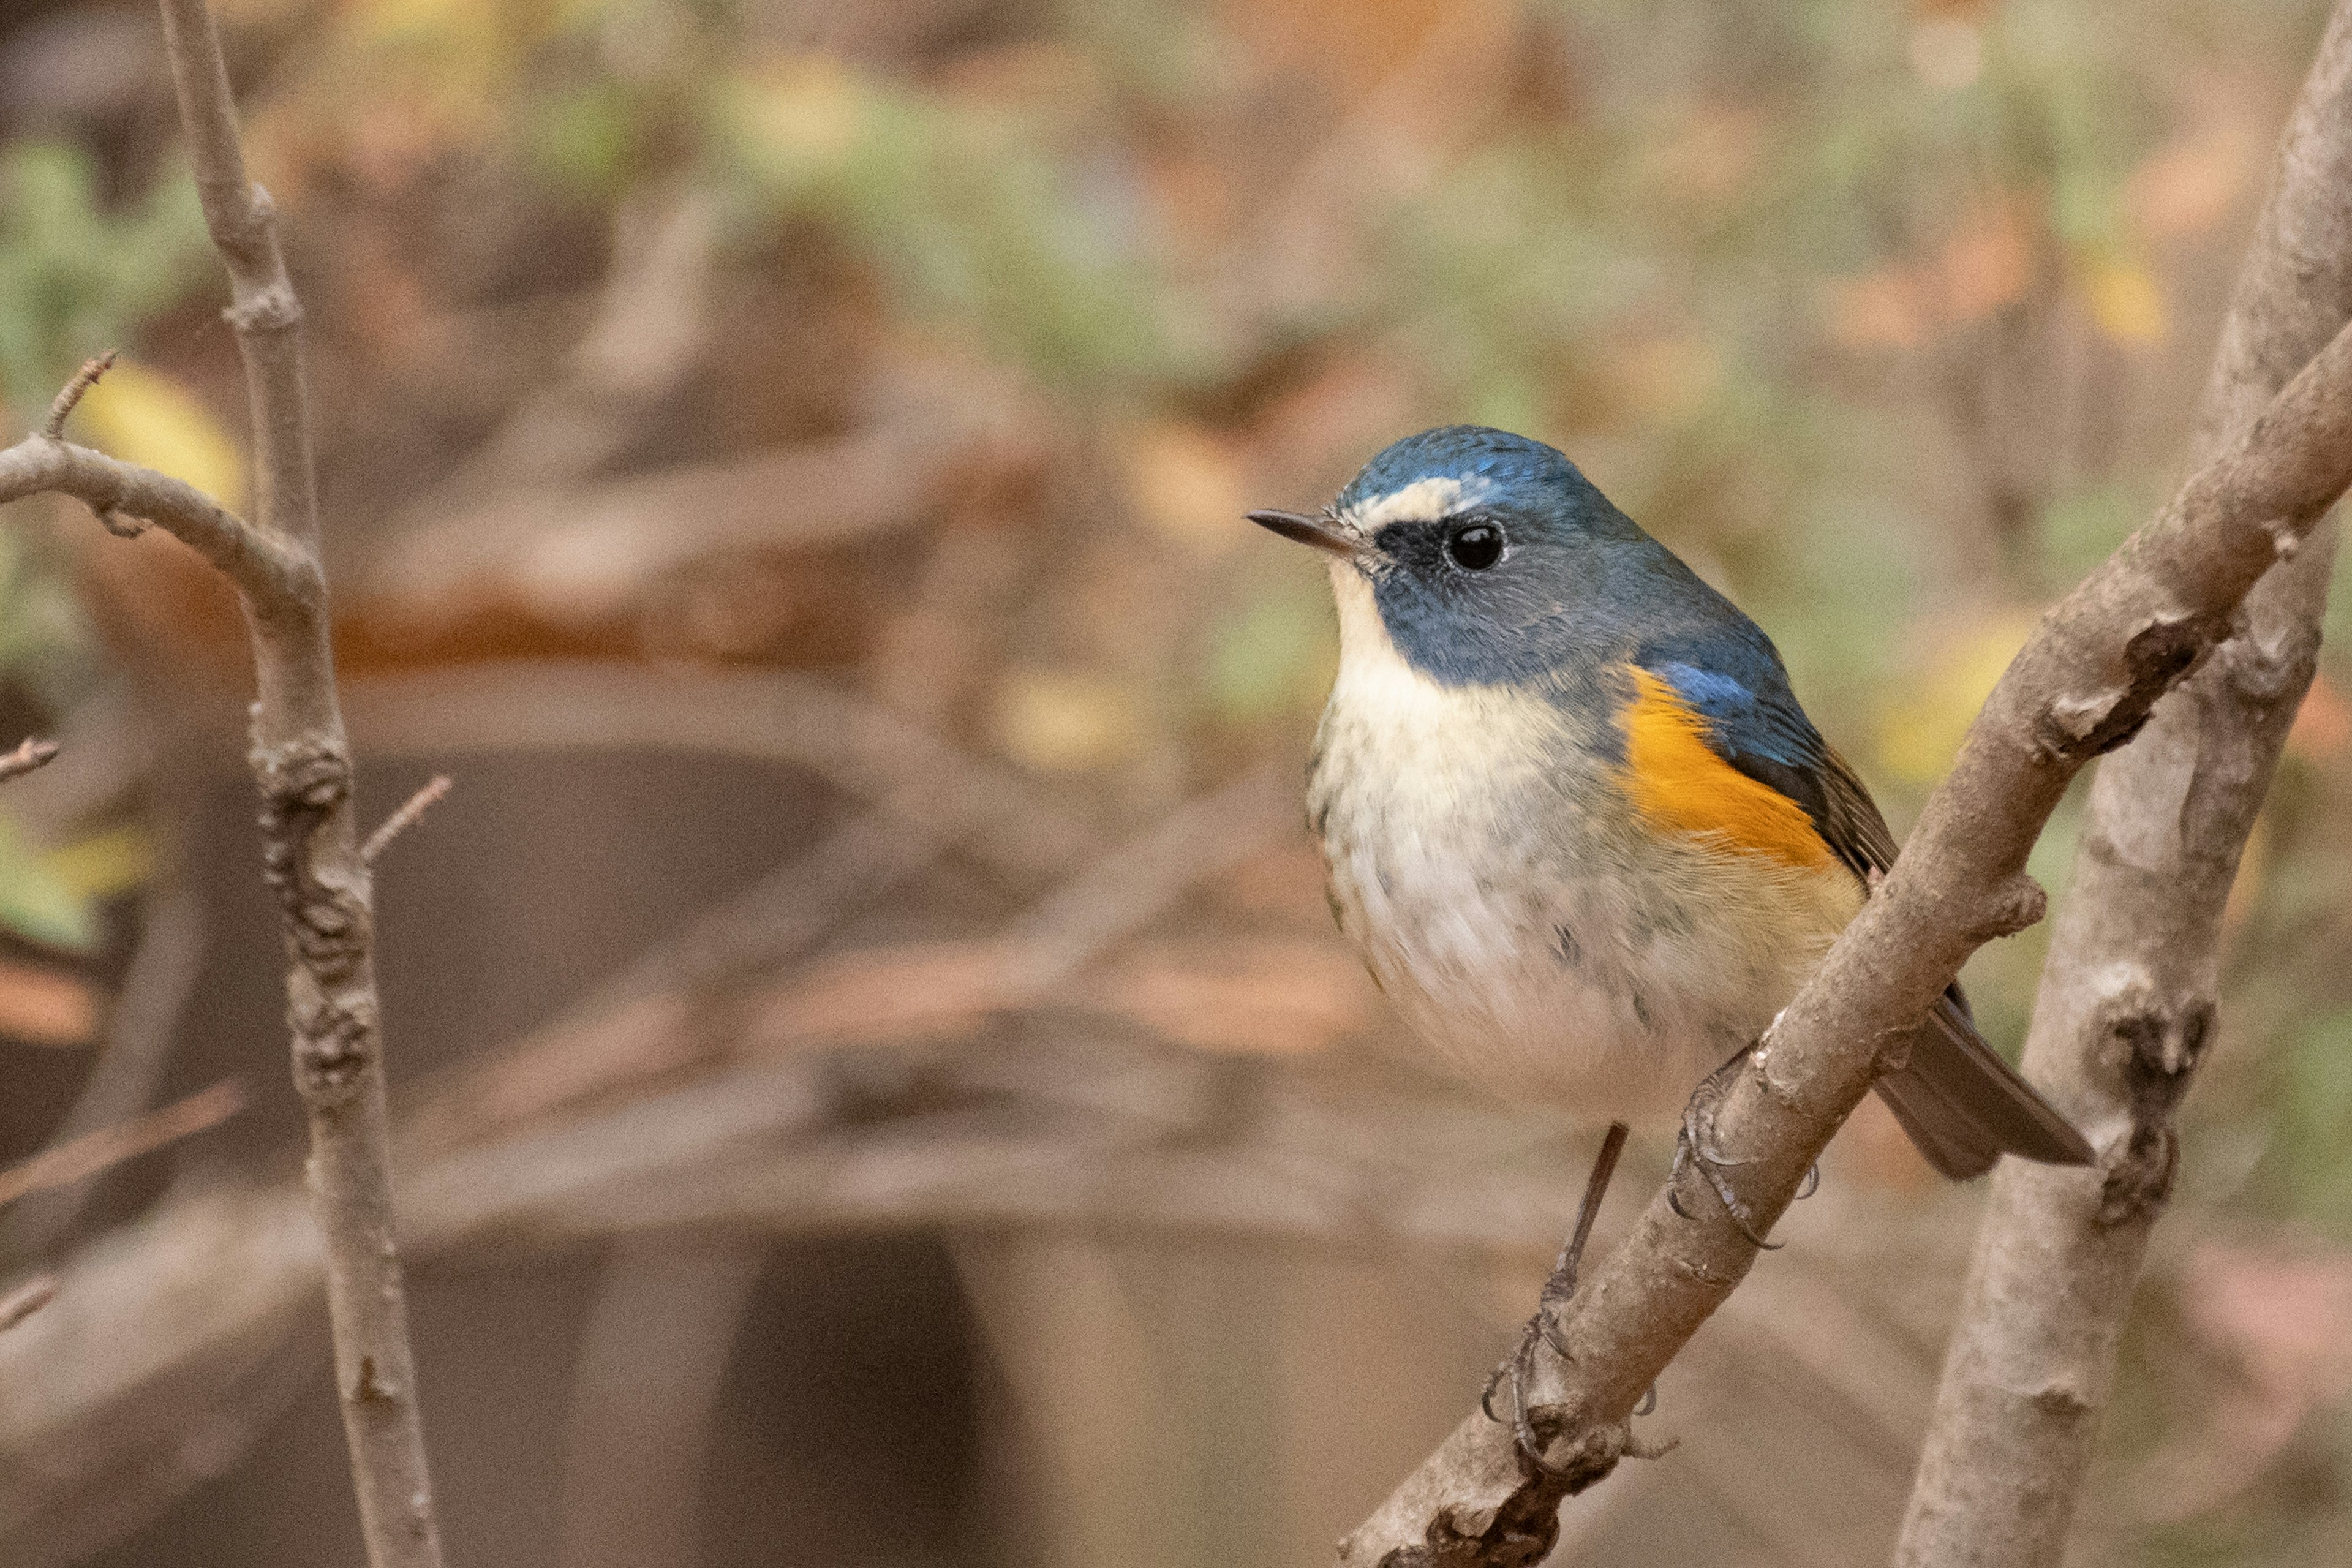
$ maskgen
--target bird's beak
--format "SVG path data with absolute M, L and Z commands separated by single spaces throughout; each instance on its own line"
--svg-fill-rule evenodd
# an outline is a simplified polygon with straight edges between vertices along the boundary
M 1359 541 L 1348 531 L 1328 516 L 1315 516 L 1266 509 L 1247 513 L 1249 520 L 1285 538 L 1339 556 L 1352 557 L 1359 552 Z

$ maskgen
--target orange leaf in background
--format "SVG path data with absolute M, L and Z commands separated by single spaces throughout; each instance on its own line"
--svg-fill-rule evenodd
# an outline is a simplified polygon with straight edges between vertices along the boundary
M 1916 275 L 1908 269 L 1890 268 L 1858 277 L 1832 280 L 1825 289 L 1829 329 L 1834 341 L 1848 348 L 1916 348 L 1927 339 L 1927 321 L 1923 289 Z
M 2003 199 L 1976 203 L 1941 250 L 1936 265 L 1941 287 L 1943 313 L 1951 321 L 1976 321 L 2021 299 L 2032 282 L 2036 265 L 2028 221 L 2018 202 Z
M 1370 90 L 1410 58 L 1437 29 L 1470 29 L 1483 25 L 1478 14 L 1507 10 L 1495 0 L 1222 0 L 1218 18 L 1269 73 L 1311 77 L 1341 100 Z
M 2285 741 L 2288 752 L 2309 761 L 2325 761 L 2339 756 L 2352 742 L 2352 708 L 2323 671 L 2316 674 L 2297 711 Z
M 1997 197 L 1973 203 L 1930 262 L 1922 267 L 1888 267 L 1868 274 L 1833 280 L 1828 286 L 1828 314 L 1831 335 L 1843 345 L 1854 348 L 1916 348 L 1941 327 L 1980 320 L 2024 298 L 2037 269 L 2031 210 L 2020 199 Z
M 1240 210 L 1234 181 L 1225 166 L 1208 157 L 1182 152 L 1162 152 L 1145 160 L 1141 170 L 1160 228 L 1171 240 L 1193 254 L 1213 255 L 1232 241 Z
M 2151 237 L 2171 237 L 2208 232 L 2228 216 L 2239 196 L 2252 185 L 2267 145 L 2266 139 L 2241 118 L 2231 117 L 2164 146 L 2140 164 L 2128 178 L 2124 192 L 2125 205 L 2138 231 Z
M 83 1046 L 90 1043 L 96 1034 L 97 1001 L 90 984 L 76 976 L 20 963 L 0 960 L 0 1034 L 31 1044 L 60 1047 Z

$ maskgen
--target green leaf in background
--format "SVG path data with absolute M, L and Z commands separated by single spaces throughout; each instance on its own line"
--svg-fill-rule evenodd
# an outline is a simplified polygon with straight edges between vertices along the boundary
M 2341 1232 L 2352 1223 L 2352 1168 L 2346 1165 L 2342 1154 L 2352 1136 L 2352 1008 L 2317 1016 L 2280 1042 L 2271 1095 L 2273 1131 L 2263 1160 L 2290 1213 Z
M 1136 215 L 1127 210 L 1124 177 L 1094 168 L 1024 115 L 933 97 L 824 56 L 780 57 L 735 73 L 713 93 L 709 132 L 745 211 L 820 217 L 839 224 L 871 255 L 910 309 L 937 324 L 979 329 L 993 348 L 1016 357 L 1050 384 L 1133 383 L 1181 371 L 1155 306 L 1168 282 L 1149 274 L 1135 242 Z
M 164 309 L 206 276 L 207 243 L 194 184 L 177 165 L 160 169 L 143 197 L 113 206 L 102 204 L 97 170 L 86 151 L 55 143 L 28 141 L 0 148 L 0 391 L 15 425 L 29 424 L 80 360 L 128 341 L 136 324 Z
M 1320 571 L 1262 579 L 1213 630 L 1203 690 L 1212 711 L 1222 720 L 1246 723 L 1287 711 L 1312 712 L 1323 703 L 1336 667 L 1337 641 L 1327 585 Z
M 42 855 L 28 844 L 13 820 L 0 815 L 0 924 L 27 940 L 56 948 L 86 952 L 97 944 L 97 924 L 89 900 Z

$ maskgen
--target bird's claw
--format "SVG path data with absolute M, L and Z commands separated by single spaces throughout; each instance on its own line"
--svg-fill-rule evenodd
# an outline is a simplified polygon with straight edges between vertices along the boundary
M 1714 1119 L 1729 1075 L 1737 1071 L 1749 1057 L 1746 1047 L 1701 1081 L 1686 1105 L 1668 1177 L 1670 1207 L 1685 1219 L 1696 1218 L 1680 1202 L 1679 1179 L 1686 1167 L 1699 1172 L 1737 1228 L 1759 1250 L 1778 1250 L 1782 1244 L 1772 1242 L 1757 1228 L 1753 1214 L 1723 1175 L 1725 1170 L 1753 1163 L 1752 1160 L 1733 1158 L 1725 1153 L 1715 1141 Z M 1818 1179 L 1809 1174 L 1809 1184 Z
M 1566 1353 L 1555 1329 L 1555 1319 L 1549 1303 L 1528 1322 L 1517 1346 L 1489 1375 L 1481 1395 L 1481 1408 L 1488 1420 L 1504 1425 L 1507 1419 L 1496 1410 L 1495 1396 L 1507 1381 L 1511 1393 L 1511 1406 L 1507 1420 L 1517 1449 L 1538 1471 L 1557 1478 L 1570 1474 L 1570 1468 L 1554 1465 L 1546 1458 L 1547 1439 L 1538 1432 L 1528 1404 L 1527 1392 L 1535 1378 L 1534 1346 L 1539 1338 L 1559 1353 Z M 1632 1414 L 1635 1419 L 1651 1415 L 1659 1405 L 1654 1382 Z M 1652 1451 L 1628 1447 L 1637 1457 L 1650 1457 Z
M 1536 1430 L 1526 1397 L 1535 1376 L 1535 1347 L 1539 1341 L 1563 1358 L 1569 1351 L 1559 1327 L 1559 1316 L 1578 1288 L 1579 1260 L 1565 1252 L 1545 1281 L 1537 1310 L 1525 1325 L 1516 1349 L 1491 1373 L 1481 1396 L 1481 1407 L 1488 1419 L 1501 1424 L 1505 1419 L 1495 1409 L 1495 1395 L 1507 1380 L 1512 1394 L 1509 1420 L 1518 1449 L 1538 1469 L 1555 1476 L 1564 1473 L 1551 1466 L 1543 1456 L 1547 1442 Z
M 1546 1440 L 1537 1430 L 1528 1404 L 1528 1390 L 1535 1376 L 1534 1348 L 1539 1336 L 1549 1342 L 1553 1338 L 1546 1323 L 1547 1313 L 1540 1311 L 1528 1321 L 1515 1350 L 1491 1373 L 1481 1396 L 1481 1407 L 1489 1420 L 1503 1424 L 1507 1418 L 1495 1410 L 1495 1394 L 1507 1383 L 1510 1390 L 1510 1409 L 1507 1423 L 1512 1427 L 1516 1447 L 1528 1463 L 1546 1474 L 1559 1475 L 1545 1458 Z

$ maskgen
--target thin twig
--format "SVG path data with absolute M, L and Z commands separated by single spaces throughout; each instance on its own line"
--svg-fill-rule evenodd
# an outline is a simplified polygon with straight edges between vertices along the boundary
M 105 520 L 116 512 L 150 520 L 194 547 L 234 582 L 244 600 L 257 675 L 249 758 L 263 799 L 264 874 L 280 903 L 295 1079 L 309 1115 L 310 1207 L 323 1249 L 342 1415 L 366 1551 L 373 1568 L 438 1568 L 441 1563 L 393 1220 L 388 1130 L 374 969 L 373 899 L 352 810 L 352 767 L 331 653 L 299 302 L 287 276 L 269 197 L 248 180 L 221 43 L 205 0 L 160 0 L 167 57 L 206 228 L 230 275 L 229 321 L 244 363 L 262 508 L 258 526 L 247 523 L 185 484 L 44 435 L 0 453 L 0 501 L 49 489 L 80 498 Z
M 0 504 L 48 491 L 73 496 L 103 519 L 117 513 L 153 522 L 198 552 L 234 583 L 258 612 L 296 620 L 320 613 L 324 586 L 315 562 L 307 552 L 239 518 L 184 481 L 69 442 L 35 436 L 0 452 Z
M 50 440 L 61 439 L 64 424 L 84 395 L 116 362 L 120 351 L 109 350 L 101 355 L 87 360 L 55 398 L 41 430 L 42 436 Z
M 2230 450 L 2193 476 L 2167 508 L 2053 610 L 2002 677 L 1890 876 L 1771 1027 L 1717 1113 L 1717 1142 L 1735 1162 L 1726 1178 L 1761 1226 L 1776 1220 L 1830 1138 L 1880 1072 L 1882 1046 L 1904 1039 L 1976 946 L 2039 920 L 2044 898 L 2024 871 L 2027 855 L 2068 783 L 2088 761 L 2131 740 L 2156 703 L 2223 638 L 2245 594 L 2276 561 L 2293 554 L 2352 479 L 2352 328 L 2334 338 Z M 1474 1568 L 1538 1561 L 1556 1533 L 1559 1500 L 1608 1475 L 1632 1442 L 1629 1417 L 1653 1380 L 1743 1278 L 1758 1254 L 1749 1227 L 1706 1194 L 1685 1198 L 1698 1218 L 1685 1218 L 1662 1191 L 1626 1245 L 1590 1279 L 1559 1324 L 1566 1357 L 1537 1356 L 1549 1383 L 1547 1429 L 1558 1432 L 1545 1471 L 1524 1463 L 1509 1429 L 1474 1413 L 1340 1548 L 1343 1564 Z
M 177 868 L 152 882 L 142 900 L 138 942 L 105 1021 L 101 1052 L 74 1104 L 49 1136 L 52 1152 L 77 1140 L 130 1121 L 146 1108 L 168 1065 L 177 1026 L 200 975 L 205 937 L 202 901 Z M 0 1222 L 0 1237 L 11 1257 L 39 1257 L 72 1226 L 90 1189 L 87 1182 L 67 1182 L 20 1201 Z
M 97 1130 L 45 1151 L 20 1164 L 0 1172 L 0 1206 L 31 1193 L 75 1184 L 110 1167 L 221 1123 L 245 1107 L 245 1091 L 235 1079 L 226 1079 L 180 1101 L 124 1124 Z
M 400 834 L 414 824 L 434 805 L 448 794 L 453 781 L 446 775 L 437 775 L 417 790 L 372 833 L 360 848 L 360 859 L 372 865 Z
M 2079 1124 L 2103 1133 L 2106 1156 L 2087 1173 L 2008 1163 L 1997 1173 L 1895 1561 L 1916 1568 L 1964 1560 L 1981 1568 L 2038 1568 L 2059 1562 L 2114 1376 L 2115 1352 L 2153 1226 L 2168 1198 L 2178 1152 L 2170 1119 L 2213 1033 L 2222 911 L 2284 738 L 2315 671 L 2334 549 L 2326 530 L 2248 595 L 2242 627 L 2201 670 L 2157 710 L 2145 737 L 2099 771 L 2067 900 L 2053 929 L 2024 1065 Z M 2352 213 L 2342 198 L 2352 179 L 2352 4 L 2336 5 L 2283 145 L 2272 190 L 2240 276 L 2206 391 L 2197 445 L 2202 456 L 2244 432 L 2280 385 L 2352 317 Z
M 354 681 L 347 692 L 352 726 L 374 754 L 482 750 L 508 753 L 618 746 L 739 757 L 804 769 L 881 813 L 1024 882 L 1072 871 L 1101 850 L 1102 836 L 1080 815 L 1034 781 L 970 753 L 830 682 L 777 671 L 740 669 L 685 674 L 614 662 L 518 661 Z
M 16 747 L 0 757 L 0 782 L 30 773 L 52 761 L 59 752 L 58 742 L 47 739 L 28 737 Z
M 55 1298 L 58 1283 L 54 1276 L 44 1274 L 31 1279 L 0 1298 L 0 1333 L 15 1328 Z

